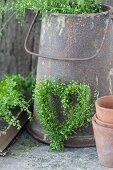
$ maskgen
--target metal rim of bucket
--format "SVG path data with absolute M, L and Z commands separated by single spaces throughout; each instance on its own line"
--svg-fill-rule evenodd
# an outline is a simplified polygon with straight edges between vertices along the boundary
M 109 24 L 109 21 L 106 27 L 105 32 L 103 36 L 103 37 L 100 47 L 94 55 L 90 57 L 86 58 L 59 58 L 61 59 L 57 58 L 53 58 L 49 56 L 45 56 L 38 53 L 32 52 L 27 48 L 27 42 L 33 27 L 37 17 L 38 17 L 40 13 L 38 12 L 34 17 L 34 18 L 29 29 L 25 39 L 24 46 L 25 50 L 28 54 L 33 55 L 39 57 L 51 59 L 56 60 L 60 60 L 75 61 L 86 61 L 94 58 L 97 57 L 97 56 L 100 52 L 104 43 L 105 39 L 106 39 L 106 35 Z M 79 17 L 77 16 L 83 17 L 81 16 L 85 17 L 94 16 L 98 15 L 98 16 L 103 14 L 104 15 L 110 14 L 109 20 L 112 19 L 113 19 L 113 7 L 106 5 L 102 6 L 106 9 L 105 12 L 90 14 L 64 14 L 50 13 L 47 15 L 56 16 L 66 16 Z

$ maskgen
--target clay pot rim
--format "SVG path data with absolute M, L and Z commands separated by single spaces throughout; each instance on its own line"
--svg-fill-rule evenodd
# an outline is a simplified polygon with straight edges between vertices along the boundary
M 48 16 L 66 16 L 79 17 L 93 17 L 97 16 L 106 15 L 110 13 L 112 13 L 112 9 L 113 9 L 112 7 L 107 5 L 103 5 L 103 8 L 106 10 L 102 12 L 93 13 L 79 14 L 72 14 L 58 13 L 48 13 Z
M 103 126 L 97 123 L 95 119 L 95 114 L 92 119 L 92 123 L 94 123 L 98 125 L 96 126 L 101 126 L 102 128 L 109 129 L 113 129 L 113 128 L 109 127 Z
M 101 126 L 104 126 L 104 127 L 110 127 L 110 128 L 113 128 L 113 123 L 104 122 L 97 117 L 97 114 L 94 115 L 94 117 L 97 124 L 101 125 Z M 99 122 L 96 121 L 97 119 Z M 100 122 L 100 123 L 99 123 Z M 101 123 L 101 124 L 100 124 Z
M 102 110 L 104 110 L 113 111 L 113 109 L 100 106 L 99 103 L 102 99 L 107 98 L 111 98 L 112 97 L 113 99 L 113 95 L 107 95 L 109 96 L 105 96 L 98 98 L 95 102 L 95 106 L 101 109 Z

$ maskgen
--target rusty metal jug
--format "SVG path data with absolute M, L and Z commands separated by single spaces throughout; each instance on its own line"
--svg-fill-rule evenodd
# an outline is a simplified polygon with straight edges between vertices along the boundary
M 83 14 L 79 15 L 69 14 L 49 14 L 42 20 L 39 51 L 40 54 L 30 53 L 38 56 L 37 81 L 42 78 L 53 79 L 59 78 L 63 80 L 67 83 L 72 80 L 76 80 L 90 85 L 93 91 L 97 90 L 97 97 L 113 94 L 113 33 L 112 8 L 104 5 L 105 12 L 93 14 Z M 92 130 L 91 126 L 86 129 L 84 128 L 79 132 L 75 135 L 71 136 L 65 143 L 66 146 L 78 147 L 83 146 L 94 146 L 95 144 Z M 33 120 L 28 126 L 28 130 L 34 137 L 43 141 L 49 143 L 49 140 L 46 134 L 40 125 L 39 121 L 37 117 L 38 114 L 35 110 Z M 36 19 L 36 15 L 34 19 Z

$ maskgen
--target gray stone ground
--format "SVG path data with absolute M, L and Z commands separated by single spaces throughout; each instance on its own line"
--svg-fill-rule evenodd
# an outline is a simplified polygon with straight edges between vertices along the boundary
M 106 167 L 101 166 L 98 160 L 96 149 L 95 147 L 89 148 L 78 148 L 80 149 L 74 148 L 66 148 L 64 153 L 50 152 L 49 150 L 49 146 L 48 146 L 37 141 L 33 138 L 32 138 L 25 130 L 16 142 L 11 148 L 7 156 L 4 157 L 0 157 L 0 170 L 109 170 L 109 168 L 104 168 Z

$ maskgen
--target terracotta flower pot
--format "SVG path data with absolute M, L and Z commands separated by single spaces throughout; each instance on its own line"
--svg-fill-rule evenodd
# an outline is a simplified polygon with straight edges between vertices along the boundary
M 111 96 L 105 96 L 100 98 L 96 100 L 95 104 L 96 108 L 96 112 L 98 119 L 105 123 L 109 123 L 113 124 L 113 95 L 109 95 Z
M 101 126 L 113 128 L 113 124 L 109 123 L 106 123 L 102 121 L 99 119 L 98 118 L 96 114 L 94 117 L 97 124 L 101 125 Z
M 107 127 L 102 126 L 97 123 L 95 119 L 95 117 L 93 117 L 92 122 L 93 126 L 94 134 L 97 150 L 98 155 L 100 163 L 104 166 L 108 167 L 113 168 L 113 128 Z

